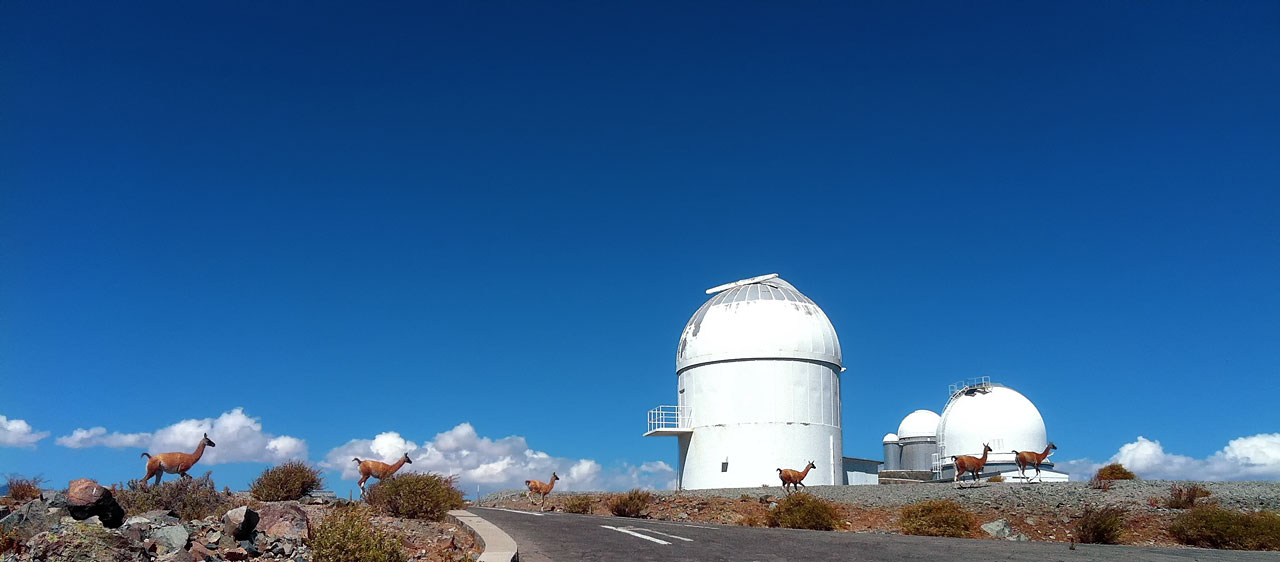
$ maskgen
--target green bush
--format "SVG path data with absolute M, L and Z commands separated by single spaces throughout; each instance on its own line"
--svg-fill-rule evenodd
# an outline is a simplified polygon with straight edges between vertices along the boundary
M 804 492 L 791 494 L 779 502 L 777 506 L 768 513 L 767 524 L 771 527 L 778 527 L 830 531 L 837 527 L 839 520 L 838 512 L 833 505 L 826 501 Z
M 309 493 L 322 487 L 323 480 L 320 471 L 311 467 L 300 461 L 292 461 L 264 470 L 261 474 L 251 485 L 250 490 L 252 497 L 261 501 L 283 501 L 298 500 Z
M 1211 495 L 1210 491 L 1196 484 L 1191 484 L 1185 487 L 1175 484 L 1170 487 L 1170 496 L 1164 500 L 1165 507 L 1173 509 L 1185 509 L 1194 507 L 1197 500 Z
M 1103 467 L 1097 471 L 1095 478 L 1102 480 L 1137 480 L 1136 475 L 1119 463 L 1113 463 Z
M 904 534 L 930 536 L 957 537 L 961 538 L 974 536 L 978 525 L 977 518 L 957 503 L 949 500 L 931 500 L 904 507 L 899 518 Z
M 652 499 L 652 495 L 649 492 L 638 489 L 634 489 L 626 493 L 615 496 L 610 500 L 609 505 L 610 512 L 615 516 L 628 517 L 641 517 L 643 512 L 648 506 Z
M 564 505 L 564 511 L 569 513 L 582 514 L 586 514 L 590 513 L 594 503 L 593 497 L 587 495 L 572 495 L 566 501 Z
M 41 494 L 41 490 L 40 486 L 45 480 L 40 477 L 25 478 L 18 475 L 11 475 L 6 476 L 8 490 L 7 495 L 19 504 L 30 500 L 39 498 Z
M 1076 538 L 1082 543 L 1097 544 L 1117 544 L 1120 540 L 1125 528 L 1125 511 L 1119 507 L 1110 506 L 1101 508 L 1087 507 L 1077 521 L 1075 527 Z
M 211 472 L 206 472 L 203 476 L 196 478 L 181 478 L 160 484 L 148 486 L 138 480 L 130 480 L 123 489 L 114 492 L 114 496 L 126 513 L 133 514 L 162 509 L 174 511 L 182 520 L 196 520 L 212 515 L 219 516 L 237 505 L 230 497 L 217 491 L 211 477 Z
M 1280 515 L 1270 512 L 1243 513 L 1222 508 L 1218 506 L 1200 506 L 1177 516 L 1169 529 L 1170 535 L 1183 544 L 1201 547 L 1239 550 L 1280 550 Z
M 437 521 L 442 521 L 449 510 L 460 509 L 465 506 L 462 492 L 456 488 L 456 478 L 452 476 L 446 477 L 433 474 L 408 473 L 383 480 L 367 489 L 366 500 L 369 504 L 392 516 Z
M 401 539 L 393 533 L 376 528 L 370 520 L 371 511 L 367 506 L 353 505 L 334 509 L 313 532 L 311 538 L 308 542 L 315 560 L 341 562 L 404 562 L 406 558 L 403 551 Z

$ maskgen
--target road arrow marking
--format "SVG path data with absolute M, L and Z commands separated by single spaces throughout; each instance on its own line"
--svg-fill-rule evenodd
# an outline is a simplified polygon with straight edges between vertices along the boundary
M 678 536 L 650 529 L 643 528 L 639 528 L 631 527 L 631 530 L 643 531 L 676 539 L 688 542 L 693 542 L 693 539 Z
M 617 531 L 653 542 L 665 545 L 670 545 L 670 542 L 648 536 L 626 529 L 603 525 L 600 526 L 604 528 Z
M 534 516 L 542 516 L 545 514 L 538 512 L 530 512 L 526 511 L 516 510 L 501 508 L 487 508 L 491 509 L 508 512 Z

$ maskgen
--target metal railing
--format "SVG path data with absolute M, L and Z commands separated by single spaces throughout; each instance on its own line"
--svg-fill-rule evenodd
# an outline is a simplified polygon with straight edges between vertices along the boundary
M 661 429 L 672 429 L 687 428 L 691 427 L 691 408 L 687 406 L 662 405 L 648 411 L 648 431 L 650 432 Z
M 992 384 L 989 376 L 982 376 L 967 379 L 962 381 L 958 381 L 949 385 L 948 390 L 948 394 L 953 397 L 959 392 L 971 389 L 975 389 L 979 391 L 986 391 L 991 388 Z

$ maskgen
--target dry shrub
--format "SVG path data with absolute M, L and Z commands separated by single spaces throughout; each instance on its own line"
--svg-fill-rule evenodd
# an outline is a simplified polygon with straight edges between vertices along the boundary
M 211 478 L 211 472 L 206 472 L 203 476 L 196 478 L 180 478 L 157 485 L 148 486 L 138 480 L 130 480 L 123 489 L 115 490 L 114 496 L 127 513 L 136 514 L 154 510 L 164 509 L 174 511 L 182 520 L 196 520 L 212 515 L 219 516 L 237 505 L 231 498 L 218 492 Z
M 564 511 L 569 513 L 582 514 L 590 514 L 595 500 L 590 495 L 571 495 L 564 504 Z
M 1075 524 L 1075 532 L 1077 539 L 1082 543 L 1097 544 L 1118 544 L 1125 527 L 1125 512 L 1121 507 L 1110 506 L 1101 508 L 1087 507 Z
M 1175 484 L 1170 487 L 1170 494 L 1163 502 L 1165 507 L 1173 509 L 1186 509 L 1194 507 L 1197 499 L 1211 496 L 1210 491 L 1196 484 L 1191 484 L 1185 487 Z
M 838 512 L 831 503 L 804 492 L 791 494 L 778 503 L 776 507 L 768 513 L 767 526 L 799 529 L 822 530 L 828 531 L 834 530 L 838 523 Z
M 7 530 L 0 526 L 0 554 L 7 553 L 20 554 L 26 549 L 24 544 L 28 537 L 23 536 L 16 527 Z
M 767 521 L 766 521 L 754 513 L 750 513 L 741 515 L 737 522 L 738 525 L 752 527 L 762 527 L 767 525 Z
M 1006 478 L 1001 475 L 997 474 L 987 479 L 987 483 L 997 483 L 1004 482 Z
M 626 493 L 614 496 L 609 502 L 609 508 L 611 513 L 616 516 L 627 517 L 641 517 L 643 512 L 648 506 L 652 499 L 652 493 L 638 489 L 634 489 Z
M 1099 478 L 1098 476 L 1094 476 L 1089 482 L 1089 486 L 1090 488 L 1102 491 L 1109 491 L 1112 486 L 1112 480 Z
M 308 542 L 315 560 L 323 560 L 349 562 L 402 562 L 406 560 L 400 537 L 390 532 L 376 528 L 371 521 L 372 510 L 366 506 L 352 505 L 334 509 L 312 533 L 312 537 Z
M 456 476 L 445 477 L 434 474 L 423 474 L 409 473 L 382 480 L 367 489 L 366 501 L 371 505 L 392 516 L 437 521 L 442 521 L 449 510 L 460 509 L 465 506 L 462 492 L 456 488 Z
M 1280 550 L 1280 515 L 1270 512 L 1243 513 L 1214 506 L 1199 506 L 1177 516 L 1169 529 L 1170 535 L 1183 544 L 1201 547 L 1239 550 Z
M 972 537 L 978 528 L 978 522 L 976 517 L 956 502 L 948 500 L 931 500 L 904 507 L 901 513 L 900 522 L 904 533 L 912 535 L 954 537 Z
M 1137 480 L 1136 475 L 1119 463 L 1113 463 L 1103 467 L 1096 472 L 1095 478 L 1103 480 Z
M 311 467 L 300 461 L 291 461 L 265 470 L 251 485 L 250 491 L 253 498 L 262 501 L 284 501 L 297 500 L 311 492 L 321 488 L 323 480 L 320 471 Z
M 45 482 L 43 478 L 39 477 L 25 478 L 19 475 L 15 475 L 11 474 L 6 476 L 8 490 L 7 495 L 18 503 L 22 503 L 31 500 L 39 498 L 41 494 L 41 490 L 40 485 Z

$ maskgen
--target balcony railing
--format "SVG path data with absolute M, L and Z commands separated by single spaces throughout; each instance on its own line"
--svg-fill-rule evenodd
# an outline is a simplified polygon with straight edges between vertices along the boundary
M 662 405 L 648 411 L 648 433 L 660 430 L 681 429 L 691 428 L 691 409 L 687 406 Z

